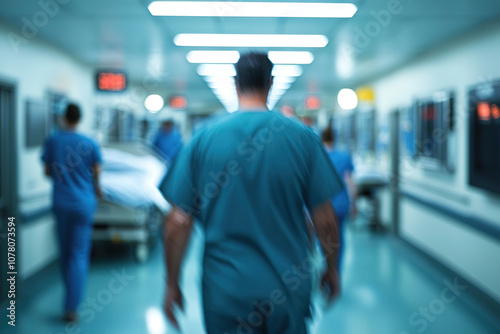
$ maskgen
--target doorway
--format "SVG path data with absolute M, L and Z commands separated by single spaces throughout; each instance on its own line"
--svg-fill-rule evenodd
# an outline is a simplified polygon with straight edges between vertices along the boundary
M 16 217 L 17 211 L 17 156 L 16 152 L 17 148 L 17 132 L 15 112 L 15 86 L 0 81 L 0 249 L 0 263 L 2 270 L 0 274 L 0 297 L 0 304 L 6 300 L 8 287 L 7 276 L 7 266 L 9 261 L 7 256 L 8 252 L 8 226 L 10 217 Z M 18 259 L 16 254 L 14 270 L 8 270 L 17 272 L 18 265 Z M 19 222 L 14 219 L 17 228 Z M 20 247 L 17 243 L 16 250 Z M 18 241 L 17 234 L 15 240 Z

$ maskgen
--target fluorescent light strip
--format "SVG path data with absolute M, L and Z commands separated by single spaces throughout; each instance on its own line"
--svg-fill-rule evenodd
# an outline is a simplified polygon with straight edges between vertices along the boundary
M 234 84 L 234 76 L 203 76 L 204 80 L 208 83 L 219 83 Z
M 174 37 L 174 45 L 181 46 L 226 47 L 297 47 L 316 48 L 325 47 L 328 43 L 327 37 L 323 35 L 297 35 L 275 34 L 179 34 Z
M 223 82 L 217 83 L 219 82 L 211 82 L 207 85 L 212 89 L 235 89 L 235 84 L 230 84 Z
M 357 7 L 351 3 L 309 3 L 287 2 L 258 2 L 224 1 L 154 1 L 147 7 L 151 14 L 155 16 L 177 16 L 200 17 L 293 17 L 316 18 L 352 18 L 357 11 Z
M 233 65 L 227 64 L 203 64 L 199 66 L 197 71 L 200 76 L 222 76 L 227 77 L 234 76 L 236 75 L 236 71 Z
M 269 58 L 274 64 L 311 64 L 315 58 L 311 52 L 303 51 L 271 51 L 267 53 Z
M 282 84 L 291 83 L 295 82 L 296 78 L 297 77 L 283 76 L 274 76 L 273 83 L 276 84 Z
M 296 65 L 276 65 L 273 67 L 272 76 L 276 76 L 297 77 L 303 74 L 302 69 L 300 66 Z
M 275 83 L 273 82 L 272 90 L 273 89 L 284 89 L 286 90 L 290 88 L 291 87 L 291 83 L 279 83 L 281 82 Z
M 225 64 L 232 64 L 236 63 L 239 59 L 240 55 L 238 51 L 190 51 L 186 57 L 189 63 L 204 63 Z

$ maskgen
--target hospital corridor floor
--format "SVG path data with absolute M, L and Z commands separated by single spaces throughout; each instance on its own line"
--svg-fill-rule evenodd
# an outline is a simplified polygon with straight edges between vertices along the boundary
M 310 326 L 312 334 L 411 334 L 415 333 L 438 334 L 500 334 L 499 320 L 481 304 L 460 279 L 446 272 L 402 241 L 388 235 L 374 235 L 364 230 L 348 228 L 346 232 L 346 245 L 343 276 L 343 294 L 332 306 L 326 308 L 319 294 L 314 296 L 314 317 Z M 166 322 L 161 310 L 165 277 L 163 261 L 162 248 L 158 243 L 147 263 L 139 264 L 132 259 L 130 249 L 122 246 L 113 248 L 100 245 L 92 260 L 85 301 L 80 310 L 80 320 L 77 326 L 65 326 L 61 321 L 61 304 L 63 289 L 57 265 L 53 265 L 35 280 L 21 287 L 24 292 L 19 298 L 17 326 L 8 328 L 4 320 L 0 326 L 0 333 L 53 334 L 83 333 L 98 334 L 155 334 L 179 333 Z M 198 230 L 194 235 L 185 262 L 182 285 L 185 301 L 185 314 L 179 315 L 182 332 L 192 334 L 203 333 L 200 293 L 202 236 Z

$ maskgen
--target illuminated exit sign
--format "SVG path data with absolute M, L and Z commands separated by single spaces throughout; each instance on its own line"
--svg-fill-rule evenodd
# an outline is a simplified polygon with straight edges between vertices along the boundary
M 119 72 L 97 72 L 96 78 L 97 90 L 101 91 L 114 92 L 120 92 L 125 90 L 127 85 L 126 74 Z

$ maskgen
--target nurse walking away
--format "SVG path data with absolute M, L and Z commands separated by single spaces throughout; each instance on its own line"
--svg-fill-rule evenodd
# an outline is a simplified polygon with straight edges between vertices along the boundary
M 174 122 L 171 120 L 167 120 L 163 122 L 162 121 L 162 125 L 157 134 L 153 142 L 153 144 L 159 151 L 162 156 L 170 163 L 172 163 L 182 147 L 183 146 L 182 137 L 180 133 L 177 129 Z
M 96 208 L 96 197 L 101 195 L 99 185 L 99 170 L 101 162 L 101 156 L 97 144 L 92 140 L 76 132 L 76 129 L 81 117 L 81 113 L 78 105 L 68 104 L 64 118 L 66 125 L 65 129 L 54 134 L 46 140 L 42 159 L 45 164 L 45 174 L 53 180 L 53 209 L 57 222 L 57 230 L 60 252 L 60 262 L 65 289 L 65 315 L 64 320 L 68 322 L 74 322 L 78 321 L 77 309 L 82 299 L 85 287 L 90 255 L 93 218 Z
M 327 260 L 327 269 L 321 280 L 330 299 L 339 293 L 337 262 L 338 235 L 336 217 L 330 199 L 344 187 L 318 137 L 304 125 L 268 110 L 266 104 L 272 81 L 272 64 L 266 54 L 250 53 L 241 56 L 235 67 L 237 74 L 235 80 L 239 101 L 239 111 L 203 129 L 179 155 L 161 187 L 167 199 L 174 205 L 165 223 L 165 255 L 168 274 L 164 309 L 169 320 L 177 327 L 175 308 L 183 305 L 182 292 L 178 283 L 182 261 L 192 229 L 194 217 L 200 221 L 205 233 L 202 288 L 206 330 L 208 334 L 248 333 L 307 334 L 305 321 L 309 316 L 311 281 L 310 241 L 303 211 L 304 205 L 311 212 L 315 228 Z
M 338 252 L 338 271 L 341 272 L 342 258 L 343 250 L 345 246 L 344 241 L 344 222 L 351 211 L 351 216 L 353 219 L 357 215 L 356 196 L 356 190 L 352 176 L 354 168 L 351 156 L 348 151 L 342 151 L 335 148 L 335 134 L 331 126 L 322 131 L 321 137 L 330 158 L 338 174 L 342 178 L 345 188 L 344 190 L 332 197 L 332 204 L 337 215 L 339 226 L 339 230 L 340 246 Z

